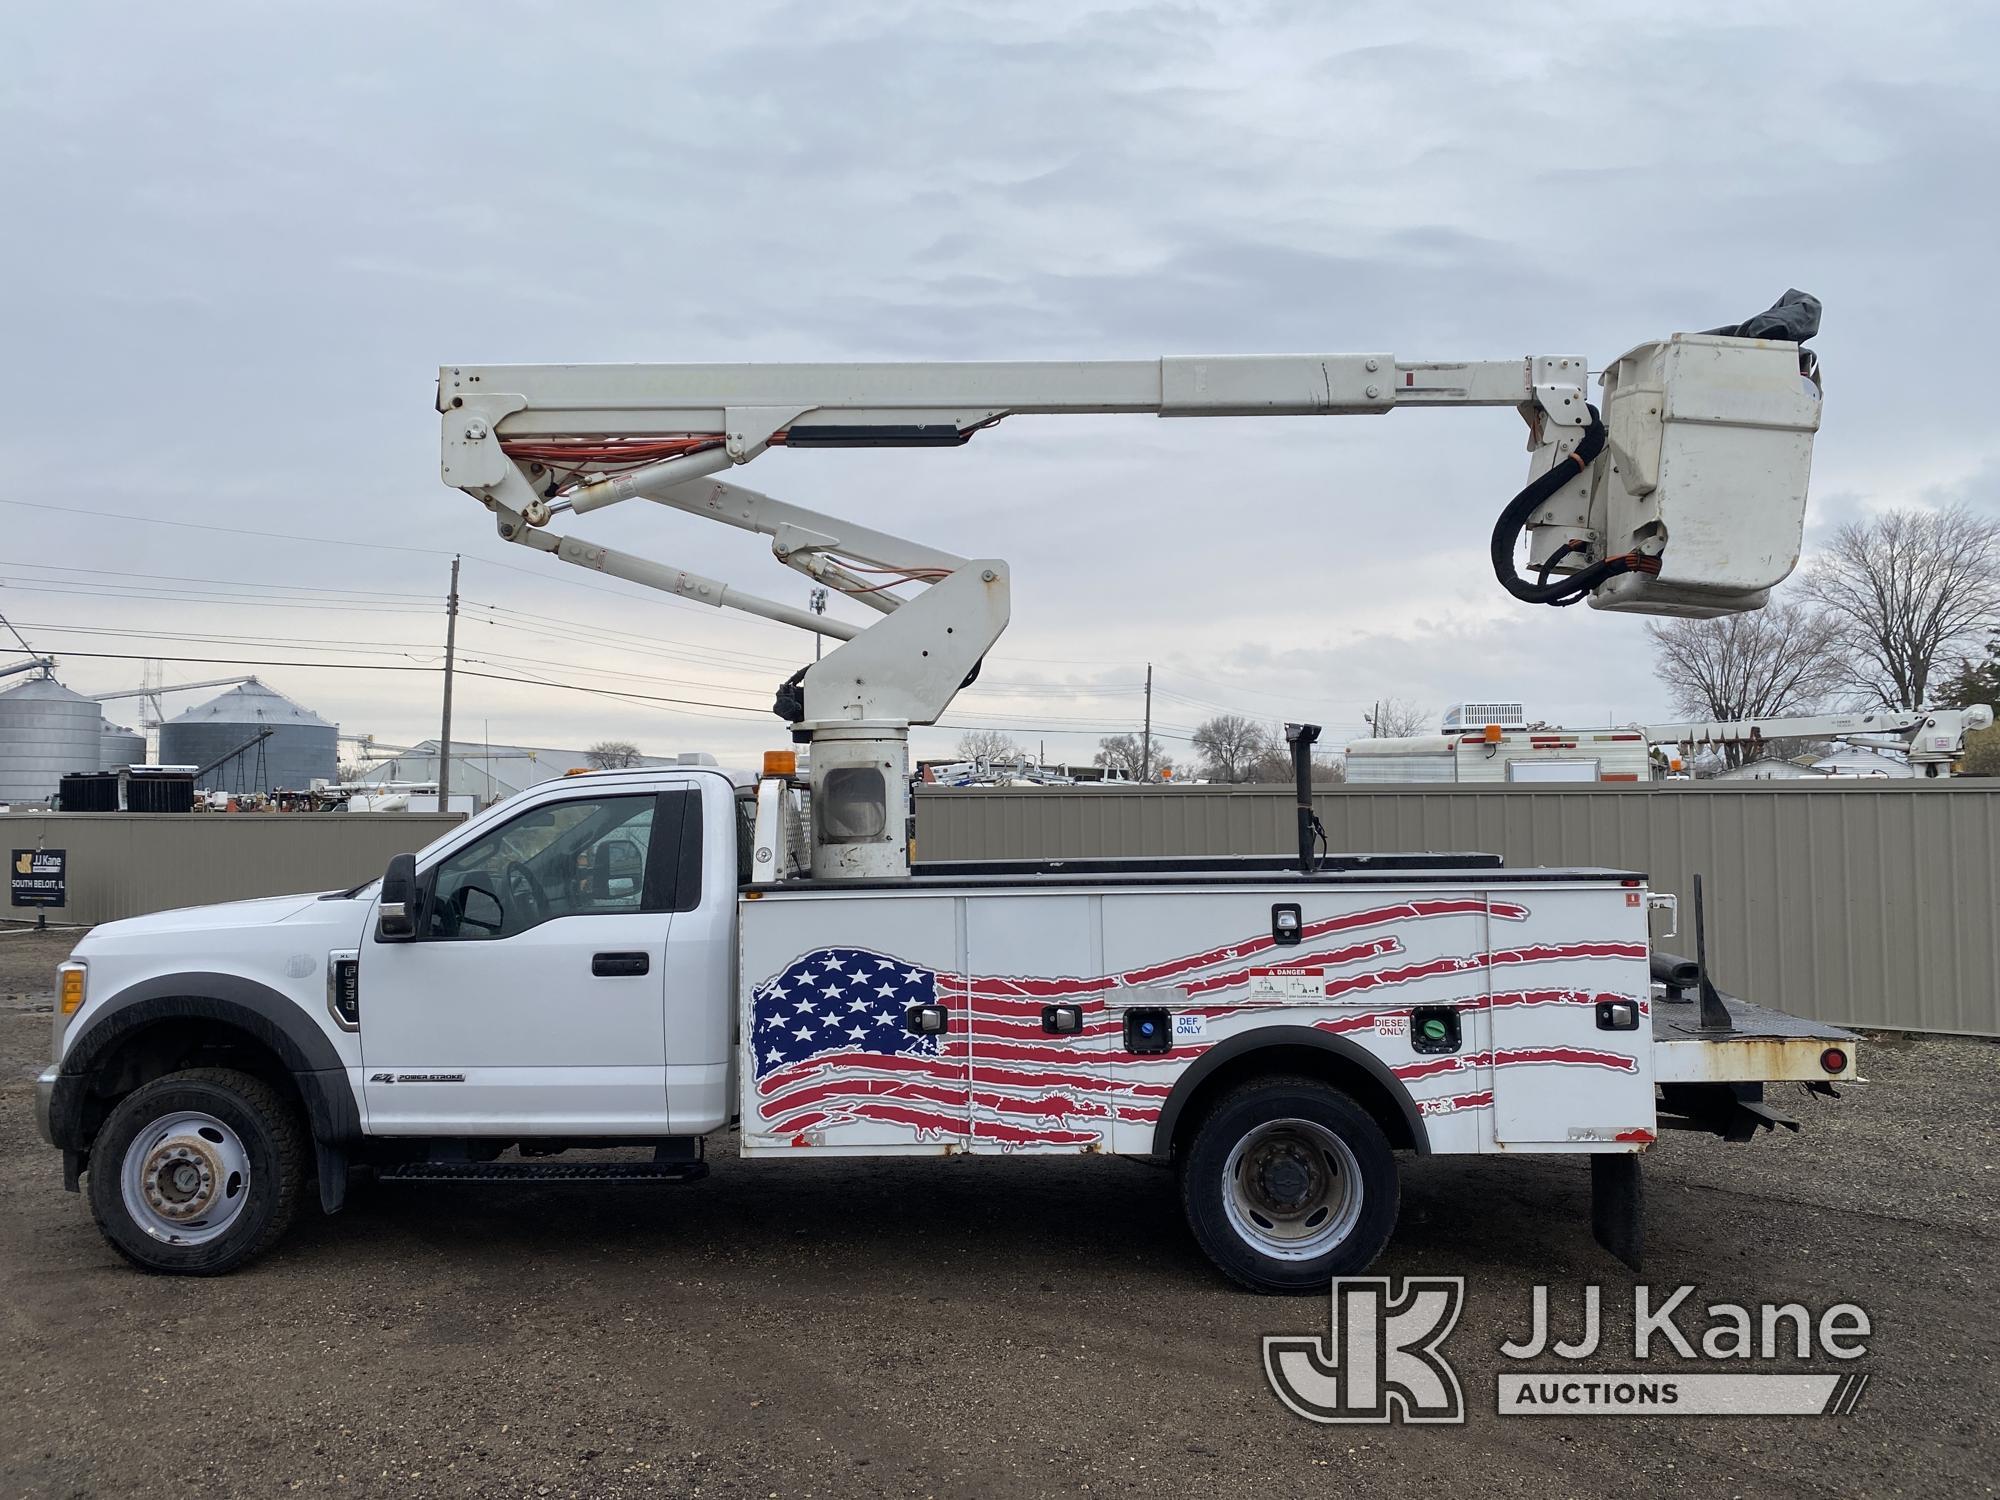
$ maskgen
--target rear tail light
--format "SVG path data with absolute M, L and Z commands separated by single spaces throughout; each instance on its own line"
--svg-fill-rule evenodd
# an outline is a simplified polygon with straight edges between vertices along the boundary
M 1820 1054 L 1820 1065 L 1827 1074 L 1838 1074 L 1846 1070 L 1850 1061 L 1848 1053 L 1840 1047 L 1828 1047 Z

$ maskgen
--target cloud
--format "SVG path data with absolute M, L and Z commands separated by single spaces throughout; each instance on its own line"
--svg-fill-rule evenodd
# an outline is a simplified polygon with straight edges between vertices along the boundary
M 186 9 L 19 8 L 4 21 L 0 176 L 15 231 L 0 246 L 11 311 L 0 457 L 13 481 L 2 606 L 68 658 L 64 675 L 87 690 L 136 682 L 141 663 L 81 656 L 247 654 L 175 634 L 262 635 L 267 656 L 434 650 L 448 556 L 466 554 L 467 594 L 495 607 L 466 626 L 465 649 L 527 677 L 756 705 L 811 645 L 786 629 L 646 598 L 504 546 L 479 508 L 437 483 L 433 373 L 447 361 L 1045 358 L 1357 349 L 1432 359 L 1579 352 L 1600 363 L 1641 339 L 1738 318 L 1795 284 L 1825 299 L 1828 409 L 1815 460 L 1816 525 L 1936 494 L 1993 507 L 2000 463 L 1976 363 L 1997 332 L 1983 285 L 1998 212 L 1983 191 L 2000 115 L 1987 73 L 2000 23 L 1979 8 L 1906 14 L 1828 5 L 1601 10 L 1295 3 L 734 5 L 693 25 L 673 6 L 543 6 L 274 8 L 246 3 Z M 953 720 L 1002 719 L 1081 757 L 1102 727 L 1130 725 L 1147 660 L 1182 726 L 1216 708 L 1348 726 L 1374 696 L 1519 695 L 1543 718 L 1661 709 L 1637 620 L 1513 606 L 1484 575 L 1485 529 L 1524 474 L 1518 419 L 1483 411 L 1330 422 L 1011 419 L 952 453 L 771 454 L 740 477 L 760 488 L 1014 566 L 1015 627 Z M 764 717 L 469 679 L 457 711 L 503 740 L 754 751 L 780 730 Z M 755 544 L 640 505 L 574 522 L 576 532 L 792 598 L 798 585 Z M 431 679 L 273 666 L 264 675 L 329 717 L 404 742 L 436 732 Z M 351 595 L 347 614 L 281 601 L 220 598 L 230 579 Z M 217 524 L 215 532 L 63 514 L 65 507 Z M 125 574 L 123 597 L 53 588 Z M 420 595 L 389 614 L 365 590 Z

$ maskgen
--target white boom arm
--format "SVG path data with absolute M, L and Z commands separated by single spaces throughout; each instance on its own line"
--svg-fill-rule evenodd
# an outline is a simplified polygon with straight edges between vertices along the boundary
M 1835 739 L 1861 746 L 1894 750 L 1905 754 L 1919 774 L 1929 777 L 1951 777 L 1954 763 L 1964 755 L 1966 733 L 1991 727 L 1995 717 L 1991 705 L 1972 705 L 1963 709 L 1871 710 L 1854 713 L 1703 722 L 1697 721 L 1640 726 L 1649 743 L 1693 746 L 1736 743 L 1753 744 L 1782 739 Z
M 1502 584 L 1523 600 L 1659 613 L 1714 614 L 1757 607 L 1796 563 L 1818 389 L 1802 385 L 1796 343 L 1679 334 L 1628 354 L 1604 374 L 1605 418 L 1589 406 L 1584 358 L 1552 356 L 1485 362 L 1402 361 L 1387 353 L 1024 363 L 447 366 L 439 372 L 443 478 L 489 507 L 503 539 L 694 601 L 736 608 L 844 642 L 780 688 L 777 708 L 813 746 L 816 876 L 903 873 L 907 727 L 935 722 L 1005 628 L 1009 611 L 1007 564 L 997 559 L 967 559 L 760 494 L 713 476 L 775 447 L 958 446 L 1007 415 L 1139 413 L 1167 417 L 1380 415 L 1402 407 L 1515 406 L 1528 422 L 1532 477 L 1496 527 L 1492 552 Z M 681 569 L 544 530 L 562 512 L 583 513 L 635 497 L 768 536 L 778 560 L 885 616 L 866 629 L 810 613 Z M 1535 582 L 1516 572 L 1513 543 L 1526 530 Z

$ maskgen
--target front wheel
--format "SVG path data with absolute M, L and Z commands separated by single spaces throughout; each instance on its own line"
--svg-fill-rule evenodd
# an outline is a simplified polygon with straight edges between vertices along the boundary
M 1274 1078 L 1255 1080 L 1226 1094 L 1200 1123 L 1180 1166 L 1183 1203 L 1194 1237 L 1215 1264 L 1234 1281 L 1259 1292 L 1300 1292 L 1324 1289 L 1332 1278 L 1362 1272 L 1385 1246 L 1397 1219 L 1399 1187 L 1393 1152 L 1377 1121 L 1349 1095 L 1308 1078 Z
M 116 1105 L 92 1146 L 88 1196 L 99 1228 L 112 1247 L 137 1266 L 154 1272 L 211 1275 L 232 1271 L 271 1248 L 289 1225 L 302 1197 L 307 1140 L 296 1111 L 273 1087 L 249 1075 L 228 1069 L 197 1069 L 170 1074 L 143 1085 Z

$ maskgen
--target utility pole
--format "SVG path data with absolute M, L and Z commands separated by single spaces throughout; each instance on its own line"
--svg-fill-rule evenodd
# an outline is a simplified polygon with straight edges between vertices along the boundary
M 1152 698 L 1153 665 L 1148 661 L 1146 669 L 1144 723 L 1141 750 L 1141 773 L 1139 779 L 1142 783 L 1150 781 Z
M 812 590 L 809 596 L 809 607 L 815 615 L 824 616 L 827 600 L 827 591 L 823 586 Z M 824 637 L 815 632 L 815 661 L 821 660 Z
M 451 569 L 450 589 L 447 601 L 447 636 L 443 686 L 442 721 L 438 765 L 438 812 L 448 811 L 450 773 L 452 702 L 455 655 L 455 633 L 459 607 L 460 558 L 455 554 Z

